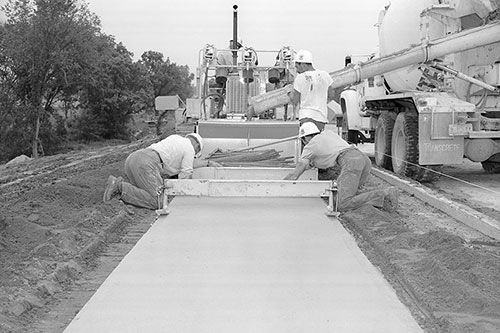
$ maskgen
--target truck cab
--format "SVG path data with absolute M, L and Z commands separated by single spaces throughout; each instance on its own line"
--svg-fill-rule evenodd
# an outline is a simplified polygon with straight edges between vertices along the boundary
M 441 165 L 461 164 L 464 158 L 480 163 L 485 171 L 491 173 L 500 173 L 500 46 L 500 22 L 497 17 L 500 5 L 478 0 L 450 0 L 445 2 L 429 0 L 415 2 L 407 1 L 395 1 L 383 9 L 377 24 L 379 36 L 379 57 L 369 57 L 354 61 L 350 56 L 344 69 L 329 74 L 336 80 L 337 87 L 344 87 L 340 100 L 343 116 L 343 136 L 352 143 L 374 142 L 375 163 L 400 175 L 420 181 L 431 181 L 438 178 Z
M 368 142 L 374 142 L 374 131 L 375 125 L 372 111 L 366 107 L 366 98 L 381 96 L 386 94 L 384 83 L 383 76 L 379 75 L 367 79 L 356 85 L 352 85 L 343 90 L 340 96 L 340 103 L 342 114 L 342 135 L 344 139 L 350 143 L 356 144 Z M 349 55 L 345 57 L 345 66 L 356 70 L 360 63 L 374 58 L 375 54 L 369 55 Z

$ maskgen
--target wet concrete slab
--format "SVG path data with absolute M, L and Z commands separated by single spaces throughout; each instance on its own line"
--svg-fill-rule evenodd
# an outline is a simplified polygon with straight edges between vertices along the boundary
M 351 236 L 336 219 L 325 216 L 325 203 L 319 198 L 267 198 L 189 197 L 175 197 L 170 206 L 170 214 L 158 220 L 123 260 L 69 325 L 65 332 L 382 332 L 418 332 L 422 331 L 407 309 L 398 299 L 393 289 L 362 253 Z

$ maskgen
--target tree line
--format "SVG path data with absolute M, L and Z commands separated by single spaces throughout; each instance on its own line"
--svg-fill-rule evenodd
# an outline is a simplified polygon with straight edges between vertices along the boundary
M 154 97 L 162 95 L 177 95 L 183 100 L 191 96 L 193 75 L 187 66 L 174 64 L 157 51 L 145 51 L 138 61 L 133 61 L 133 55 L 124 45 L 102 31 L 99 17 L 90 11 L 87 5 L 77 0 L 9 0 L 2 8 L 6 16 L 6 22 L 0 26 L 0 163 L 22 154 L 35 157 L 57 152 L 65 142 L 82 140 L 127 139 L 130 135 L 128 126 L 134 114 L 154 109 Z

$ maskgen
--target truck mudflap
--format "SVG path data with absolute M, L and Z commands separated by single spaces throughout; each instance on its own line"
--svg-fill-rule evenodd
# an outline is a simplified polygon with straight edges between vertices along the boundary
M 431 94 L 425 93 L 420 94 L 416 93 L 414 97 L 415 102 L 419 115 L 419 165 L 426 165 L 453 164 L 458 164 L 462 162 L 464 155 L 464 139 L 471 129 L 471 124 L 465 122 L 467 113 L 475 112 L 475 106 L 446 93 Z

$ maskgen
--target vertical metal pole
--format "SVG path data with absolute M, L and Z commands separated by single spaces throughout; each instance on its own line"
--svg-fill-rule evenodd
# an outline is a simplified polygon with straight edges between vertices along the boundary
M 165 193 L 166 187 L 164 185 L 158 189 L 157 193 L 158 205 L 158 209 L 156 209 L 156 214 L 159 215 L 167 215 L 169 214 L 168 205 L 168 198 Z
M 232 50 L 233 58 L 233 65 L 237 65 L 237 56 L 238 58 L 237 49 L 238 51 L 237 42 L 238 44 L 237 35 L 238 37 L 237 30 L 237 11 L 238 7 L 237 5 L 233 5 L 233 41 L 232 46 L 233 52 Z
M 336 181 L 332 179 L 330 187 L 326 190 L 329 191 L 329 203 L 326 211 L 326 215 L 329 216 L 333 217 L 337 217 L 341 214 L 338 212 L 339 200 L 338 186 Z

